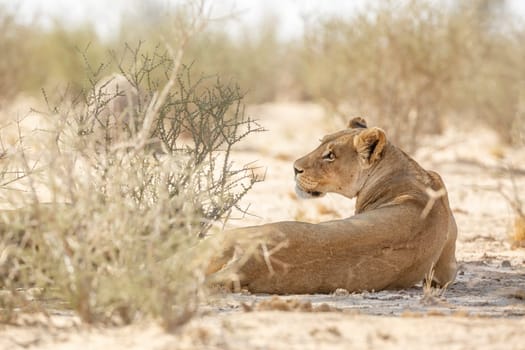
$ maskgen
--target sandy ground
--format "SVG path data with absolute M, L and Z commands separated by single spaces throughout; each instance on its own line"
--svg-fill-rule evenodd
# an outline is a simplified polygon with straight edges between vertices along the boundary
M 510 195 L 514 192 L 506 165 L 513 164 L 517 169 L 514 176 L 517 190 L 525 186 L 525 150 L 503 147 L 492 132 L 478 127 L 468 132 L 449 127 L 444 135 L 426 138 L 414 158 L 425 167 L 440 172 L 448 188 L 450 200 L 459 228 L 457 255 L 460 267 L 457 281 L 442 294 L 425 295 L 421 286 L 401 291 L 389 291 L 349 294 L 342 290 L 330 295 L 297 295 L 278 298 L 268 295 L 232 294 L 220 296 L 203 306 L 203 314 L 173 334 L 166 334 L 153 322 L 109 329 L 81 327 L 75 317 L 60 313 L 36 323 L 30 320 L 23 326 L 0 326 L 0 349 L 40 348 L 45 349 L 246 349 L 346 349 L 350 348 L 509 349 L 525 349 L 525 248 L 512 248 L 510 237 L 514 216 L 511 208 L 498 189 Z M 234 156 L 239 165 L 256 161 L 262 174 L 266 174 L 265 181 L 256 185 L 243 202 L 252 214 L 229 221 L 228 228 L 290 219 L 316 222 L 353 215 L 353 202 L 337 195 L 306 201 L 298 200 L 293 189 L 292 161 L 313 149 L 324 134 L 338 129 L 337 123 L 325 124 L 322 110 L 316 105 L 289 103 L 250 107 L 249 112 L 269 131 L 251 136 Z M 518 193 L 525 200 L 525 193 Z

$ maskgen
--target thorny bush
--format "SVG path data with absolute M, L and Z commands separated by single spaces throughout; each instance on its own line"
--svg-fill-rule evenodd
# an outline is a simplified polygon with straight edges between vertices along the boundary
M 77 96 L 67 95 L 53 107 L 49 100 L 51 125 L 47 129 L 49 137 L 32 142 L 47 142 L 48 148 L 40 155 L 31 154 L 30 139 L 21 139 L 17 151 L 11 154 L 10 164 L 18 164 L 17 169 L 23 178 L 18 181 L 25 191 L 5 191 L 4 200 L 20 209 L 3 212 L 0 240 L 1 285 L 7 292 L 0 297 L 5 305 L 29 287 L 42 291 L 39 300 L 62 300 L 86 322 L 128 323 L 145 316 L 158 317 L 167 329 L 173 329 L 194 315 L 205 291 L 204 269 L 215 248 L 211 240 L 203 239 L 214 226 L 228 219 L 235 207 L 239 209 L 239 202 L 258 180 L 249 165 L 236 166 L 231 158 L 233 148 L 247 136 L 262 129 L 244 114 L 243 96 L 238 87 L 215 78 L 194 78 L 187 66 L 174 73 L 174 59 L 159 49 L 148 53 L 139 47 L 127 47 L 125 56 L 113 59 L 121 72 L 108 76 L 105 64 L 95 67 L 86 65 L 90 89 Z M 12 321 L 13 314 L 5 307 L 3 321 Z

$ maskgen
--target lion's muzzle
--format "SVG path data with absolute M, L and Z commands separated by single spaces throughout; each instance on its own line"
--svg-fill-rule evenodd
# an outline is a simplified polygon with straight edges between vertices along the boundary
M 295 178 L 296 182 L 296 192 L 300 198 L 309 198 L 320 197 L 324 195 L 324 193 L 320 191 L 316 191 L 319 183 L 316 181 L 314 181 L 303 175 L 297 174 Z

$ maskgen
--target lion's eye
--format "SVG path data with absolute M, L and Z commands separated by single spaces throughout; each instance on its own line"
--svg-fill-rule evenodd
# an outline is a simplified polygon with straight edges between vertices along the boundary
M 323 159 L 327 161 L 332 161 L 336 159 L 335 154 L 331 151 L 326 152 L 323 156 Z

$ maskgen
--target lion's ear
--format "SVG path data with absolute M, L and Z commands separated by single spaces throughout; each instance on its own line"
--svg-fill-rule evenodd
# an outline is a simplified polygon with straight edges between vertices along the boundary
M 383 150 L 386 144 L 386 136 L 384 131 L 379 128 L 375 127 L 373 128 L 364 130 L 354 137 L 354 146 L 357 152 L 362 163 L 366 167 L 368 167 L 381 158 Z
M 352 119 L 351 119 L 348 124 L 348 128 L 367 128 L 367 123 L 365 119 L 361 117 L 356 117 Z

